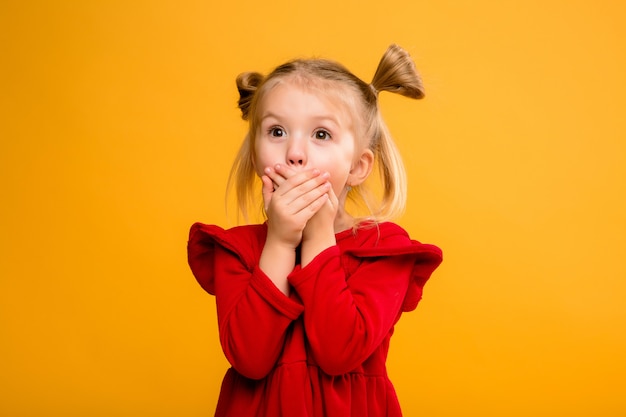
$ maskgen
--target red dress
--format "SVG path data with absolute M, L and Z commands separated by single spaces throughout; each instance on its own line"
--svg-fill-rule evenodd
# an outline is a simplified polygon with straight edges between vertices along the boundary
M 224 377 L 215 415 L 219 417 L 294 417 L 401 416 L 400 407 L 393 387 L 387 375 L 385 363 L 393 328 L 403 312 L 415 309 L 421 297 L 423 286 L 442 259 L 441 249 L 411 240 L 406 232 L 395 223 L 383 223 L 344 231 L 336 235 L 337 245 L 326 249 L 304 268 L 297 265 L 288 277 L 292 290 L 290 296 L 283 295 L 259 268 L 258 263 L 267 233 L 266 224 L 241 226 L 226 230 L 216 226 L 195 223 L 191 228 L 188 249 L 190 267 L 201 286 L 216 297 L 220 342 L 226 357 L 232 366 Z

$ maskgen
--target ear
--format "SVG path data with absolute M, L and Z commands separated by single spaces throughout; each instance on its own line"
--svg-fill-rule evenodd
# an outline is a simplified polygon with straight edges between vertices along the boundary
M 365 181 L 371 172 L 373 168 L 374 162 L 374 156 L 372 151 L 368 148 L 362 150 L 360 155 L 353 165 L 348 177 L 347 184 L 353 187 L 359 185 Z

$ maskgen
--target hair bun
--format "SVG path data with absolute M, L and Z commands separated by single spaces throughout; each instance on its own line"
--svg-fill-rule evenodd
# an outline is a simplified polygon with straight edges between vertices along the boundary
M 417 71 L 414 63 L 408 52 L 398 45 L 392 44 L 388 48 L 382 57 L 372 81 L 371 86 L 376 92 L 387 91 L 399 94 L 414 99 L 420 99 L 424 97 L 424 87 L 420 76 Z
M 247 120 L 251 102 L 258 87 L 262 82 L 264 78 L 260 73 L 254 72 L 245 72 L 236 77 L 236 83 L 240 97 L 238 101 L 238 106 L 242 113 L 242 119 Z

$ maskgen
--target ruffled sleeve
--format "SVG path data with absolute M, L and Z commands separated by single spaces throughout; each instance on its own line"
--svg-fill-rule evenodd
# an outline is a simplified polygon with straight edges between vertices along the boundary
M 188 245 L 188 263 L 198 283 L 209 293 L 216 296 L 216 300 L 220 341 L 226 357 L 236 370 L 243 375 L 255 379 L 263 378 L 275 365 L 284 344 L 286 331 L 290 324 L 302 314 L 303 306 L 295 299 L 285 296 L 258 267 L 258 259 L 265 240 L 266 230 L 265 225 L 243 226 L 225 230 L 218 226 L 196 223 L 191 227 Z
M 192 272 L 198 282 L 204 290 L 215 296 L 215 284 L 213 271 L 215 267 L 215 259 L 214 255 L 215 251 L 217 236 L 222 235 L 224 231 L 220 227 L 196 223 L 191 228 L 187 247 L 188 251 L 188 262 Z
M 196 223 L 190 229 L 188 244 L 188 262 L 197 282 L 209 293 L 215 296 L 215 269 L 217 260 L 215 254 L 218 247 L 228 250 L 237 256 L 244 267 L 251 271 L 253 267 L 252 255 L 259 249 L 254 247 L 263 232 L 261 226 L 225 230 L 219 226 Z
M 408 288 L 402 306 L 402 311 L 407 312 L 414 310 L 417 306 L 422 297 L 423 288 L 426 283 L 432 274 L 441 263 L 443 258 L 441 249 L 434 245 L 421 243 L 415 240 L 409 239 L 405 231 L 399 228 L 396 231 L 401 238 L 393 237 L 386 239 L 385 243 L 379 246 L 365 247 L 357 247 L 346 250 L 347 255 L 357 258 L 367 258 L 390 257 L 402 256 L 409 257 L 413 265 Z

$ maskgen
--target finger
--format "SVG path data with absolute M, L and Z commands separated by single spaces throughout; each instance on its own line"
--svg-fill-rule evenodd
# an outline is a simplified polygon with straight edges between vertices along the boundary
M 332 206 L 334 208 L 338 207 L 338 198 L 334 191 L 334 190 L 330 185 L 328 193 L 327 193 L 329 197 L 328 201 Z
M 290 178 L 296 174 L 297 172 L 293 169 L 286 165 L 281 164 L 277 164 L 273 167 L 275 171 L 286 179 Z
M 312 180 L 290 192 L 285 195 L 286 203 L 292 213 L 298 213 L 315 202 L 321 197 L 326 196 L 328 199 L 328 193 L 331 188 L 330 182 L 326 181 L 321 184 L 306 189 L 306 191 L 302 191 L 302 187 L 306 186 L 309 187 Z
M 274 191 L 274 185 L 272 181 L 268 176 L 265 175 L 261 177 L 262 185 L 262 192 L 264 203 L 265 210 L 267 210 L 269 206 L 269 202 L 271 201 L 272 195 Z
M 324 193 L 318 197 L 302 208 L 298 213 L 299 215 L 303 215 L 307 221 L 321 209 L 329 200 L 328 193 Z
M 321 173 L 317 170 L 297 174 L 288 180 L 288 182 L 293 184 L 293 189 L 285 189 L 285 195 L 290 196 L 293 200 L 320 187 L 324 187 L 323 192 L 326 192 L 329 185 L 329 173 Z
M 281 164 L 277 164 L 273 167 L 276 174 L 281 176 L 286 180 L 291 180 L 295 184 L 299 184 L 309 179 L 317 176 L 321 174 L 320 170 L 315 168 L 302 171 L 297 171 L 290 167 L 286 165 Z
M 271 167 L 267 167 L 264 171 L 267 176 L 271 179 L 275 185 L 274 189 L 275 188 L 277 188 L 281 185 L 286 181 L 286 177 L 283 176 L 279 173 L 273 168 Z
M 276 187 L 277 193 L 282 196 L 283 195 L 287 197 L 290 202 L 303 194 L 310 191 L 327 181 L 327 177 L 321 177 L 319 170 L 310 170 L 298 173 L 281 183 L 280 187 Z
M 261 178 L 262 184 L 262 190 L 263 194 L 268 193 L 270 193 L 274 191 L 273 182 L 269 176 L 265 175 L 264 174 Z

